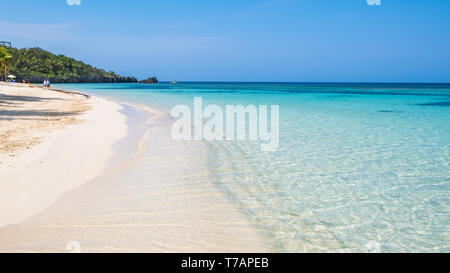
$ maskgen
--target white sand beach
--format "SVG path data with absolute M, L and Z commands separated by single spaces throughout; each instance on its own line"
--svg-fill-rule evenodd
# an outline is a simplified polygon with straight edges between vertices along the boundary
M 0 88 L 0 210 L 0 226 L 18 223 L 26 218 L 44 210 L 56 202 L 61 195 L 102 174 L 113 152 L 111 146 L 117 141 L 128 133 L 124 115 L 117 111 L 122 107 L 117 103 L 96 97 L 86 97 L 82 95 L 58 92 L 36 87 L 32 88 L 24 85 L 10 85 L 2 84 Z

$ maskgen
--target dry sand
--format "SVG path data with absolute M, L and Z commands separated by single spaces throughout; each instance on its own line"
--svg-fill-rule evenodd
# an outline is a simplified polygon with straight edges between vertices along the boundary
M 126 117 L 119 112 L 121 106 L 117 103 L 94 97 L 87 97 L 82 94 L 58 92 L 36 87 L 32 88 L 21 84 L 0 84 L 0 227 L 17 223 L 49 207 L 57 201 L 59 197 L 88 181 L 103 174 L 110 159 L 114 152 L 111 146 L 127 134 Z
M 17 153 L 23 152 L 26 149 L 30 149 L 33 145 L 41 143 L 44 136 L 49 133 L 57 129 L 63 128 L 68 125 L 82 123 L 81 119 L 77 117 L 91 108 L 87 102 L 86 97 L 81 95 L 69 95 L 64 93 L 56 92 L 40 88 L 32 88 L 21 85 L 17 86 L 4 84 L 0 86 L 0 155 L 13 157 Z

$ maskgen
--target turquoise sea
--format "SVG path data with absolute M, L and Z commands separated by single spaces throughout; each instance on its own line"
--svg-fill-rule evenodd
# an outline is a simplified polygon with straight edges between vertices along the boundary
M 55 84 L 56 88 L 70 89 L 153 107 L 168 112 L 177 104 L 193 105 L 194 97 L 202 97 L 204 104 L 280 105 L 280 142 L 279 151 L 263 153 L 254 141 L 219 141 L 205 142 L 207 159 L 195 168 L 203 168 L 208 177 L 227 198 L 238 205 L 255 227 L 265 232 L 267 241 L 278 251 L 291 252 L 413 252 L 450 252 L 450 84 L 390 84 L 300 83 L 190 83 L 166 84 Z M 133 173 L 133 178 L 146 183 L 145 170 L 151 168 L 151 161 L 145 162 L 145 155 Z M 170 152 L 165 160 L 171 163 Z M 171 173 L 165 173 L 165 178 L 170 179 Z

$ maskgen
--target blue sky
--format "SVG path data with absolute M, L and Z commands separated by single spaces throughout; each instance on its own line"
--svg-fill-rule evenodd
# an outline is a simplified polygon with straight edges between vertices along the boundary
M 31 47 L 38 46 L 56 53 L 62 53 L 99 67 L 140 78 L 156 75 L 162 80 L 195 81 L 301 81 L 414 82 L 450 82 L 450 0 L 381 0 L 382 6 L 369 6 L 365 0 L 203 0 L 125 1 L 81 0 L 81 5 L 68 5 L 66 0 L 0 0 L 0 7 L 11 6 L 11 12 L 2 13 L 0 20 L 0 40 L 8 40 L 18 47 Z

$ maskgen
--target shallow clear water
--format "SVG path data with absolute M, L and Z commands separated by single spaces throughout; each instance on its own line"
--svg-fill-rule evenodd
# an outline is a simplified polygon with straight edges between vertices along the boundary
M 174 85 L 161 83 L 153 85 L 125 84 L 57 84 L 57 88 L 71 89 L 147 105 L 166 111 L 178 104 L 192 105 L 194 97 L 202 97 L 204 104 L 280 105 L 280 149 L 275 152 L 261 152 L 258 143 L 247 141 L 215 141 L 206 143 L 210 178 L 227 197 L 238 205 L 254 224 L 268 233 L 267 240 L 283 251 L 374 251 L 393 252 L 397 251 L 450 252 L 450 85 L 384 84 L 302 84 L 254 83 L 181 83 Z

